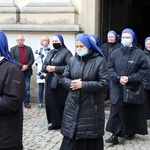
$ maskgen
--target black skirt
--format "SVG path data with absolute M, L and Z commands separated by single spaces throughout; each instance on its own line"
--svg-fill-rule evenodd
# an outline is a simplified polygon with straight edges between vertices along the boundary
M 147 122 L 144 107 L 144 105 L 126 105 L 122 106 L 114 105 L 112 103 L 111 108 L 110 114 L 106 127 L 106 131 L 108 131 L 112 133 L 121 137 L 131 136 L 135 134 L 139 134 L 143 135 L 148 134 L 147 127 Z
M 66 137 L 64 137 L 61 145 L 60 150 L 102 150 L 104 149 L 103 138 L 103 137 L 96 139 L 69 139 Z

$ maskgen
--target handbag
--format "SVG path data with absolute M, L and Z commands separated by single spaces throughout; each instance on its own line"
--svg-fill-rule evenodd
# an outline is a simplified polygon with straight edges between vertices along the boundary
M 135 104 L 142 104 L 144 103 L 144 99 L 143 97 L 144 91 L 143 84 L 142 82 L 136 86 L 131 86 L 123 85 L 123 99 L 124 103 Z
M 51 80 L 51 84 L 50 85 L 51 89 L 56 89 L 57 88 L 59 83 L 60 83 L 60 79 L 57 74 L 53 73 L 54 75 Z
M 141 82 L 137 85 L 133 86 L 127 85 L 123 85 L 123 101 L 124 103 L 133 104 L 143 104 L 144 102 L 144 97 L 143 99 L 144 93 L 143 83 Z M 130 64 L 130 65 L 127 69 L 125 74 L 127 75 L 129 71 L 129 68 L 130 70 L 132 64 Z M 134 60 L 136 54 L 136 50 L 135 52 L 132 60 Z

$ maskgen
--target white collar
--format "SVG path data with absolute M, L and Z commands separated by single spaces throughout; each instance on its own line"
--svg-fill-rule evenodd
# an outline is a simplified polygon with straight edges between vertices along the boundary
M 4 58 L 4 56 L 0 56 L 0 60 L 1 62 Z

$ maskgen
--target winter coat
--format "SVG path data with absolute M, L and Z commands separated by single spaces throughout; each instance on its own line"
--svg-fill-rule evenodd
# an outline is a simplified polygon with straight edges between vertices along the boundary
M 36 82 L 39 83 L 45 83 L 45 79 L 46 75 L 42 70 L 42 64 L 43 64 L 48 52 L 49 52 L 50 48 L 45 48 L 47 49 L 41 48 L 37 50 L 36 49 L 34 57 L 35 59 L 34 63 L 36 67 Z
M 123 47 L 119 48 L 112 52 L 108 65 L 109 66 L 110 76 L 112 83 L 112 87 L 110 90 L 110 102 L 114 104 L 116 104 L 118 101 L 123 99 L 122 96 L 122 87 L 123 87 L 120 83 L 120 78 L 121 76 L 125 76 L 126 74 L 127 67 L 132 63 L 132 65 L 128 74 L 128 81 L 127 85 L 130 85 L 135 86 L 141 82 L 148 71 L 148 65 L 146 57 L 143 51 L 136 46 L 134 45 L 131 47 Z M 132 60 L 133 52 L 137 51 L 134 60 Z
M 146 90 L 150 90 L 150 67 L 149 70 L 147 74 L 146 75 L 143 80 L 144 88 Z M 149 67 L 150 65 L 150 50 L 149 52 L 146 48 L 144 51 L 144 52 L 146 56 L 148 63 Z
M 4 149 L 6 148 L 11 150 L 11 148 L 17 147 L 21 147 L 22 145 L 22 139 L 23 123 L 23 119 L 22 104 L 25 96 L 24 88 L 25 90 L 24 82 L 24 78 L 23 74 L 16 65 L 13 64 L 7 61 L 4 60 L 0 62 L 0 70 L 2 70 L 0 74 L 0 149 Z
M 53 52 L 54 54 L 55 49 L 49 51 L 45 60 L 42 66 L 42 68 L 43 72 L 47 73 L 46 77 L 46 81 L 47 81 L 49 74 L 49 73 L 46 69 L 47 65 L 51 65 L 55 66 L 55 72 L 60 78 L 62 74 L 63 73 L 69 59 L 72 55 L 72 54 L 67 48 L 63 47 L 62 47 L 60 48 L 59 48 L 53 59 L 52 63 L 50 63 L 51 58 L 53 57 Z M 52 72 L 51 74 L 53 74 Z
M 107 62 L 108 62 L 110 56 L 113 51 L 118 48 L 121 47 L 121 44 L 117 42 L 113 43 L 105 43 L 101 45 L 101 49 L 104 55 Z
M 27 64 L 25 65 L 28 65 L 28 69 L 25 71 L 23 72 L 25 72 L 29 75 L 32 75 L 33 73 L 32 66 L 34 62 L 34 57 L 33 52 L 31 48 L 31 47 L 24 45 L 24 46 L 26 53 Z M 13 47 L 10 49 L 11 58 L 12 57 L 18 67 L 21 69 L 21 68 L 23 64 L 20 63 L 20 60 L 19 49 L 17 45 Z
M 106 94 L 106 90 L 108 89 L 109 79 L 109 73 L 106 61 L 97 53 L 95 53 L 91 52 L 91 53 L 81 58 L 77 56 L 71 58 L 68 65 L 65 70 L 63 74 L 63 78 L 61 80 L 62 84 L 65 88 L 69 90 L 69 93 L 66 102 L 63 116 L 61 132 L 64 136 L 68 138 L 73 139 L 73 135 L 77 139 L 95 139 L 103 136 L 104 132 L 104 124 L 105 120 L 104 113 L 104 101 Z M 79 89 L 74 91 L 70 89 L 71 81 L 75 79 L 81 79 L 82 81 L 82 89 Z

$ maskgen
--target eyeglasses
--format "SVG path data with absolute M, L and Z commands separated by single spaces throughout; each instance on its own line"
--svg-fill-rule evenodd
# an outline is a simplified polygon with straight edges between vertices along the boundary
M 133 37 L 126 37 L 122 36 L 123 39 L 131 39 Z

